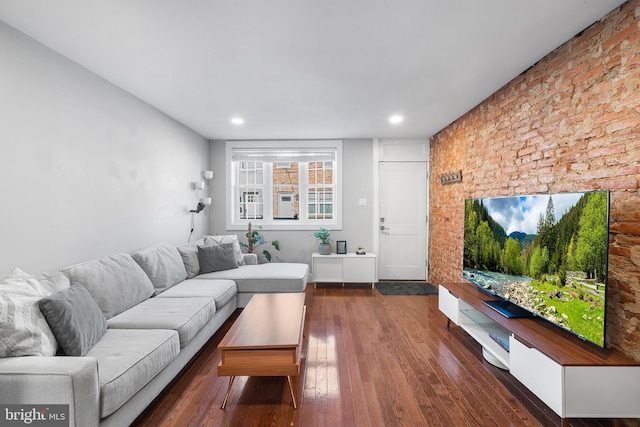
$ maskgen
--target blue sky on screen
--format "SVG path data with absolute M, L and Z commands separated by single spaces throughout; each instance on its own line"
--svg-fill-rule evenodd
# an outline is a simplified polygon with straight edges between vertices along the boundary
M 519 231 L 529 234 L 537 234 L 537 226 L 540 216 L 545 214 L 549 198 L 552 197 L 554 206 L 554 212 L 556 221 L 562 217 L 567 211 L 577 203 L 584 193 L 565 193 L 561 194 L 488 198 L 481 199 L 492 218 L 504 228 L 507 235 L 515 231 Z

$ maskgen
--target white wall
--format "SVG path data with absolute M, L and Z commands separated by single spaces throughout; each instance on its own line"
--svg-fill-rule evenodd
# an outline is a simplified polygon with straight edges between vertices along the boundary
M 201 179 L 200 172 L 208 169 L 209 151 L 208 141 L 141 101 L 58 54 L 0 22 L 0 249 L 0 277 L 16 267 L 32 272 L 59 269 L 71 264 L 118 252 L 130 252 L 164 241 L 175 243 L 186 242 L 190 228 L 190 213 L 197 203 L 191 183 Z M 206 211 L 196 216 L 196 238 L 207 231 L 208 223 Z
M 348 252 L 354 252 L 357 246 L 362 246 L 372 253 L 374 232 L 373 225 L 373 141 L 368 139 L 352 140 L 343 140 L 343 229 L 332 231 L 334 250 L 336 240 L 347 240 Z M 225 188 L 226 184 L 225 169 L 225 141 L 211 141 L 211 151 L 210 164 L 215 173 L 211 185 L 213 199 L 210 228 L 212 234 L 237 234 L 242 241 L 247 242 L 243 232 L 229 231 L 225 230 Z M 302 231 L 267 231 L 261 232 L 267 240 L 278 240 L 282 246 L 280 251 L 270 250 L 275 260 L 285 262 L 294 262 L 311 263 L 311 253 L 317 250 L 317 240 L 312 236 L 313 230 Z M 360 197 L 366 198 L 368 204 L 364 207 L 359 206 Z

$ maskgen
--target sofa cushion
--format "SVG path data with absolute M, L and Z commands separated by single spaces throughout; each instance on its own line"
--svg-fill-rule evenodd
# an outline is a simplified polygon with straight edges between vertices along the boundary
M 150 279 L 155 289 L 155 293 L 158 294 L 180 282 L 187 279 L 187 272 L 182 258 L 176 247 L 167 243 L 163 243 L 140 251 L 131 256 L 141 267 Z
M 38 306 L 39 300 L 50 293 L 36 280 L 28 274 L 16 268 L 7 276 L 0 281 L 0 357 L 35 356 L 52 356 L 56 354 L 57 344 L 54 335 L 46 321 Z
M 231 300 L 237 297 L 237 287 L 235 282 L 231 280 L 223 280 L 189 279 L 160 294 L 157 298 L 167 298 L 165 297 L 178 298 L 209 297 L 215 299 L 216 310 L 220 309 L 224 306 Z
M 204 237 L 205 246 L 218 245 L 228 243 L 234 244 L 233 245 L 236 256 L 238 265 L 243 265 L 244 259 L 240 244 L 237 235 L 209 235 Z
M 70 285 L 70 281 L 68 277 L 64 272 L 60 271 L 56 271 L 52 272 L 45 272 L 34 274 L 31 276 L 38 281 L 46 289 L 50 292 L 59 292 L 69 287 Z
M 100 386 L 100 418 L 104 418 L 114 412 L 129 400 L 170 363 L 179 354 L 179 340 L 176 332 L 171 330 L 148 330 L 108 329 L 106 333 L 98 343 L 87 353 L 87 357 L 95 357 L 98 361 L 98 374 Z
M 238 268 L 237 258 L 232 243 L 221 244 L 203 247 L 198 247 L 198 258 L 200 266 L 200 274 L 231 269 Z
M 308 265 L 301 263 L 266 263 L 268 264 L 250 265 L 245 265 L 235 269 L 215 272 L 199 275 L 193 280 L 208 279 L 227 279 L 235 281 L 237 285 L 239 293 L 293 292 L 301 292 L 305 289 L 308 278 Z
M 214 298 L 159 298 L 155 297 L 147 300 L 108 320 L 108 327 L 120 329 L 166 329 L 178 331 L 180 342 L 180 348 L 184 347 L 209 320 L 214 316 L 216 309 Z
M 54 334 L 59 345 L 67 356 L 84 356 L 107 331 L 107 320 L 95 301 L 83 286 L 72 286 L 60 292 L 52 294 L 40 300 L 39 306 Z
M 181 245 L 177 246 L 177 249 L 181 256 L 187 272 L 189 280 L 199 274 L 200 270 L 200 266 L 198 260 L 198 246 L 205 246 L 204 238 L 195 242 Z
M 112 317 L 143 301 L 153 295 L 155 290 L 148 276 L 129 254 L 123 253 L 90 261 L 63 269 L 69 277 L 72 285 L 81 285 L 85 287 L 95 300 L 107 319 Z

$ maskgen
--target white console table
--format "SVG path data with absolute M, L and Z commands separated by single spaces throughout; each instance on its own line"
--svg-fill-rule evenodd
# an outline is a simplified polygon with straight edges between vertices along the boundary
M 318 253 L 312 253 L 312 271 L 314 283 L 323 282 L 343 283 L 371 283 L 372 289 L 377 279 L 377 274 L 376 255 L 371 253 L 360 255 L 354 253 L 322 255 Z
M 461 327 L 483 347 L 483 354 L 488 361 L 504 369 L 508 369 L 513 376 L 535 394 L 557 414 L 561 417 L 563 426 L 569 426 L 568 418 L 640 418 L 640 364 L 615 350 L 598 348 L 539 318 L 506 318 L 484 304 L 482 300 L 497 299 L 481 292 L 471 283 L 448 283 L 439 285 L 439 308 L 451 321 Z

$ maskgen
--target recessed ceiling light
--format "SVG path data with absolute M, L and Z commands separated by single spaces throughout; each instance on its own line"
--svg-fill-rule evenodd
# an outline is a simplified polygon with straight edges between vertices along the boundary
M 398 115 L 394 115 L 390 117 L 389 118 L 389 122 L 392 124 L 398 124 L 402 122 L 403 122 L 404 118 L 402 116 Z
M 244 123 L 244 119 L 240 117 L 234 117 L 231 119 L 231 123 L 235 125 L 243 125 Z

